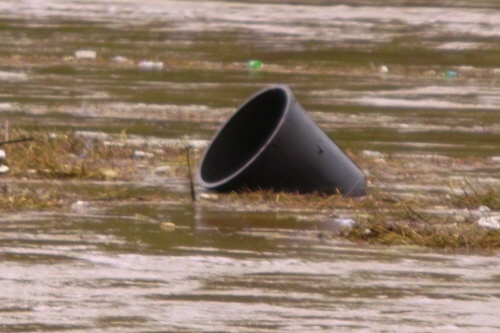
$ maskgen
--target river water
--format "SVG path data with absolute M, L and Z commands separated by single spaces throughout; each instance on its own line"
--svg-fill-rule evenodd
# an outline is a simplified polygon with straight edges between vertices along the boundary
M 403 153 L 417 152 L 458 156 L 490 157 L 500 155 L 500 115 L 498 111 L 500 68 L 500 4 L 496 1 L 357 0 L 335 1 L 144 1 L 26 0 L 0 2 L 0 113 L 13 127 L 87 130 L 129 134 L 149 138 L 209 140 L 217 128 L 254 92 L 276 82 L 289 85 L 302 105 L 329 135 L 343 147 Z M 430 332 L 499 332 L 500 260 L 496 253 L 435 251 L 410 247 L 378 247 L 316 239 L 316 224 L 277 212 L 221 211 L 204 206 L 165 201 L 158 204 L 125 203 L 94 206 L 77 205 L 68 213 L 9 214 L 0 218 L 0 332 Z M 76 59 L 76 50 L 95 50 L 97 59 Z M 163 63 L 162 70 L 139 68 L 140 61 Z M 157 221 L 175 221 L 175 231 L 162 230 Z M 248 68 L 247 61 L 257 59 L 265 65 L 259 69 Z M 168 191 L 186 191 L 173 181 Z M 137 191 L 148 190 L 142 185 L 137 185 Z M 113 185 L 131 188 L 137 184 Z M 132 218 L 138 212 L 147 218 Z

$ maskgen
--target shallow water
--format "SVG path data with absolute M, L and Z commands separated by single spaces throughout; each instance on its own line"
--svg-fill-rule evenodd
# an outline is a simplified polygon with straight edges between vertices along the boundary
M 346 1 L 339 5 L 336 1 L 296 2 L 288 4 L 277 1 L 259 3 L 215 1 L 115 1 L 111 2 L 43 0 L 39 1 L 1 2 L 0 56 L 1 110 L 20 126 L 34 126 L 33 115 L 37 115 L 37 124 L 67 129 L 78 122 L 81 127 L 117 133 L 126 128 L 129 133 L 168 137 L 189 135 L 208 140 L 216 129 L 253 93 L 273 83 L 289 84 L 300 102 L 330 135 L 343 145 L 387 151 L 408 151 L 408 143 L 422 144 L 419 150 L 453 154 L 493 155 L 499 152 L 498 135 L 500 131 L 498 105 L 500 7 L 496 1 L 477 2 L 473 9 L 468 2 L 438 2 L 431 6 L 426 1 L 383 1 Z M 142 60 L 164 62 L 163 71 L 141 71 L 138 64 Z M 75 60 L 75 52 L 84 49 L 96 50 L 97 60 Z M 259 59 L 265 64 L 262 70 L 248 70 L 245 65 L 249 59 Z M 108 118 L 120 118 L 118 122 L 109 123 Z
M 415 248 L 394 248 L 372 247 L 321 241 L 310 236 L 314 231 L 310 222 L 301 223 L 290 217 L 278 218 L 270 213 L 222 213 L 196 208 L 194 216 L 191 207 L 179 204 L 166 209 L 163 205 L 147 208 L 154 217 L 168 216 L 178 224 L 175 231 L 163 231 L 155 221 L 130 218 L 116 207 L 109 211 L 94 211 L 87 214 L 45 215 L 20 215 L 0 222 L 1 252 L 0 271 L 2 332 L 70 331 L 85 332 L 258 332 L 454 332 L 459 331 L 498 332 L 500 328 L 497 312 L 500 294 L 498 267 L 500 263 L 498 256 L 475 253 L 438 253 Z M 127 207 L 132 211 L 141 207 Z
M 309 114 L 343 147 L 403 153 L 431 152 L 435 154 L 484 157 L 500 155 L 500 114 L 497 109 L 500 73 L 500 3 L 493 1 L 415 1 L 294 1 L 286 4 L 282 1 L 85 1 L 0 1 L 0 113 L 11 127 L 90 130 L 167 139 L 209 140 L 215 131 L 252 93 L 273 83 L 288 83 Z M 221 211 L 214 207 L 175 200 L 154 205 L 128 202 L 110 204 L 76 203 L 69 214 L 34 213 L 2 216 L 0 222 L 0 332 L 320 332 L 500 332 L 498 255 L 491 253 L 440 252 L 415 248 L 372 247 L 317 239 L 317 230 L 325 226 L 312 218 L 300 219 L 295 212 L 254 212 L 248 207 L 238 211 Z M 460 177 L 491 177 L 490 182 L 498 181 L 498 168 L 490 165 L 488 170 L 461 171 Z M 188 195 L 184 180 L 160 186 L 160 190 Z M 139 70 L 140 60 L 163 61 L 163 71 Z M 142 192 L 158 186 L 157 179 L 145 184 L 114 184 Z M 84 48 L 97 51 L 96 60 L 75 60 L 75 52 Z M 80 192 L 108 190 L 101 182 L 80 187 Z M 249 70 L 245 64 L 252 58 L 264 61 L 262 70 Z M 163 231 L 159 222 L 174 221 L 175 231 Z M 28 183 L 21 186 L 56 186 Z

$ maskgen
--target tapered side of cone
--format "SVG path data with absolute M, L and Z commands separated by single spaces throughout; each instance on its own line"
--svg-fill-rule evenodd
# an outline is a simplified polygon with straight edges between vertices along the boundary
M 308 192 L 317 191 L 331 193 L 339 192 L 351 196 L 359 196 L 364 194 L 366 185 L 366 177 L 356 164 L 322 131 L 296 100 L 290 89 L 283 84 L 260 91 L 245 102 L 217 133 L 204 154 L 198 173 L 199 182 L 204 188 L 221 191 L 228 191 L 244 189 L 269 189 L 289 191 Z

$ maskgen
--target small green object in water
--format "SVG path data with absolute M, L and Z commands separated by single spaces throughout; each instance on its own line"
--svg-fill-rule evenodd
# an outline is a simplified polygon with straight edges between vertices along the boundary
M 247 64 L 248 68 L 253 69 L 258 69 L 262 68 L 263 65 L 261 61 L 257 60 L 249 60 Z
M 458 73 L 454 71 L 450 70 L 447 70 L 444 72 L 444 76 L 447 77 L 454 77 L 458 76 Z

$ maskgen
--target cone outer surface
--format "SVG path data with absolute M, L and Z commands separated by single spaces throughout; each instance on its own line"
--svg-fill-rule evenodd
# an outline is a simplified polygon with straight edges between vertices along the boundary
M 210 190 L 227 191 L 269 189 L 304 193 L 311 192 L 340 193 L 351 196 L 360 196 L 365 193 L 366 177 L 360 169 L 319 127 L 296 100 L 290 88 L 285 85 L 277 85 L 260 91 L 247 100 L 216 134 L 204 154 L 197 175 L 200 185 Z

